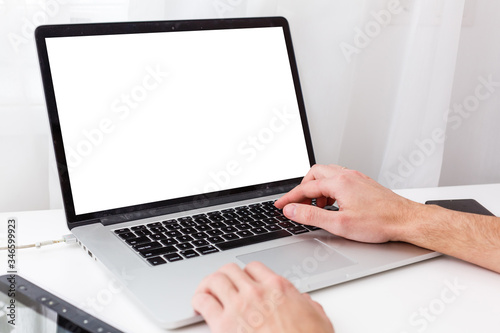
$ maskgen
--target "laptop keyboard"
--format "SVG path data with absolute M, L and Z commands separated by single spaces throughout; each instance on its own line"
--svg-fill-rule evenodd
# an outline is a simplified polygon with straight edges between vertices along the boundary
M 260 203 L 212 212 L 151 223 L 113 230 L 116 235 L 150 264 L 154 266 L 183 260 L 271 240 L 300 234 L 319 229 L 320 228 L 298 224 L 286 218 L 281 211 L 274 206 L 274 200 Z

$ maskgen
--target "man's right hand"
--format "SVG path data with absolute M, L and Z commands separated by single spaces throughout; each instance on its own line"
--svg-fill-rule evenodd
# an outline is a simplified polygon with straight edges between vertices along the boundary
M 406 199 L 396 194 L 360 172 L 343 168 L 336 165 L 314 165 L 304 178 L 302 183 L 278 200 L 275 204 L 277 208 L 283 209 L 285 216 L 299 223 L 317 226 L 337 235 L 353 240 L 364 242 L 376 243 L 405 240 L 405 235 L 411 227 L 411 217 L 417 214 L 422 205 Z M 320 208 L 337 202 L 339 210 L 335 211 L 324 210 Z M 311 199 L 316 199 L 318 208 L 310 205 Z

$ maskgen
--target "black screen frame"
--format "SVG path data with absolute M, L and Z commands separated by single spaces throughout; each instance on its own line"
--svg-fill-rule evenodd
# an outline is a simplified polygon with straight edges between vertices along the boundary
M 166 32 L 244 28 L 277 27 L 282 27 L 286 44 L 303 130 L 310 165 L 315 165 L 315 158 L 299 78 L 288 21 L 283 17 L 259 17 L 257 18 L 246 18 L 166 21 L 130 22 L 79 24 L 47 25 L 38 27 L 35 31 L 35 37 L 48 114 L 63 200 L 67 223 L 69 228 L 100 222 L 106 225 L 132 220 L 216 205 L 241 200 L 286 192 L 301 182 L 302 177 L 244 187 L 173 199 L 82 214 L 76 214 L 71 188 L 66 157 L 63 142 L 56 101 L 45 39 L 53 37 L 84 36 L 120 34 Z

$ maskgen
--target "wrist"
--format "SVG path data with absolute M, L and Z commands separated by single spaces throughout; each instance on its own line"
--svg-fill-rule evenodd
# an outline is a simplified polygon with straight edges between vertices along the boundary
M 435 222 L 440 212 L 439 206 L 427 205 L 408 200 L 407 204 L 401 212 L 401 223 L 397 235 L 396 240 L 413 244 L 423 247 L 428 247 L 428 235 L 432 234 L 435 232 L 431 229 L 436 226 Z

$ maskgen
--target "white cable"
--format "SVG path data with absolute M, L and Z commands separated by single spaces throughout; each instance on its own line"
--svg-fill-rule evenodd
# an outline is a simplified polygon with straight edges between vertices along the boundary
M 32 247 L 40 248 L 41 246 L 57 244 L 58 243 L 65 243 L 69 244 L 74 243 L 76 242 L 76 238 L 75 236 L 71 234 L 67 234 L 67 235 L 62 236 L 62 238 L 57 240 L 52 240 L 37 242 L 33 244 L 24 245 L 16 246 L 16 250 L 17 249 L 34 248 Z M 0 247 L 0 250 L 5 250 L 9 249 L 9 247 Z

